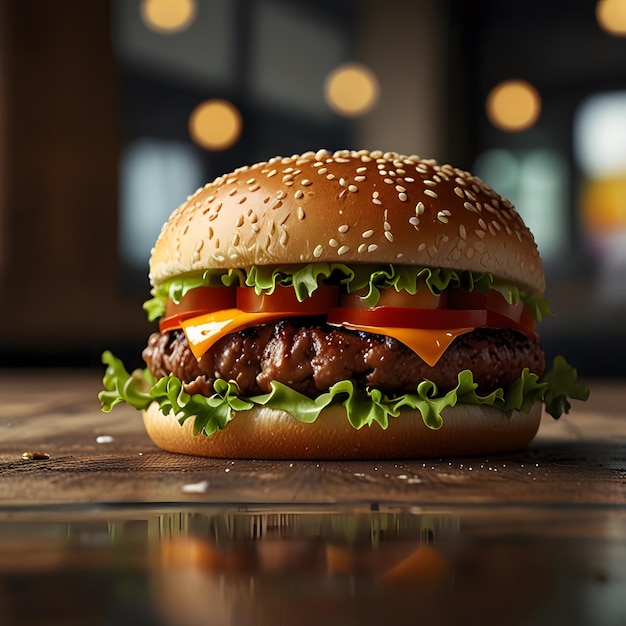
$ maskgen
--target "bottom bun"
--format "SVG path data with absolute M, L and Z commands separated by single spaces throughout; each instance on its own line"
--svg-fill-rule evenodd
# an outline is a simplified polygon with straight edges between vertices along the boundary
M 209 437 L 203 435 L 193 436 L 193 419 L 189 419 L 181 426 L 173 414 L 164 415 L 154 402 L 144 412 L 144 423 L 148 434 L 156 445 L 167 451 L 192 455 L 222 458 L 257 459 L 365 459 L 467 456 L 516 451 L 526 447 L 537 433 L 542 413 L 542 403 L 535 403 L 528 413 L 517 411 L 506 413 L 492 407 L 462 404 L 446 408 L 442 413 L 444 424 L 439 430 L 428 429 L 417 410 L 403 410 L 398 417 L 389 419 L 389 426 L 385 431 L 376 424 L 356 430 L 348 423 L 343 406 L 335 406 L 325 409 L 313 424 L 302 423 L 284 411 L 259 407 L 238 413 L 228 426 Z

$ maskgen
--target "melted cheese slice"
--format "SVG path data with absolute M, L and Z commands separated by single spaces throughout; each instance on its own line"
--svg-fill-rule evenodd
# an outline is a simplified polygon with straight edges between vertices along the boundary
M 201 358 L 211 346 L 224 336 L 244 328 L 299 315 L 298 313 L 280 312 L 264 312 L 250 313 L 234 308 L 205 314 L 182 321 L 181 324 L 192 352 L 197 359 Z M 473 331 L 474 327 L 446 329 L 424 329 L 371 326 L 344 322 L 342 326 L 355 330 L 393 337 L 411 349 L 429 365 L 434 366 L 455 338 L 463 334 Z
M 343 322 L 342 326 L 348 328 L 365 332 L 393 337 L 411 349 L 431 367 L 435 365 L 452 342 L 458 336 L 473 331 L 475 327 L 447 329 L 424 329 L 372 326 Z
M 218 311 L 183 320 L 181 324 L 192 352 L 197 359 L 201 358 L 211 346 L 224 336 L 244 328 L 287 317 L 297 315 L 283 312 L 265 312 L 250 313 L 235 308 Z

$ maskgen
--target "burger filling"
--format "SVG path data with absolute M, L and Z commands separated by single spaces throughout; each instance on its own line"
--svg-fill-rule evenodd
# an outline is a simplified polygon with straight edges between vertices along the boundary
M 157 287 L 146 307 L 150 319 L 159 321 L 160 332 L 152 333 L 143 354 L 147 370 L 128 373 L 119 359 L 106 352 L 102 360 L 108 365 L 100 398 L 105 411 L 121 401 L 141 410 L 156 402 L 164 414 L 175 413 L 181 422 L 192 417 L 195 432 L 209 435 L 226 426 L 236 413 L 260 405 L 285 411 L 303 422 L 314 422 L 326 406 L 342 403 L 349 421 L 356 429 L 377 422 L 382 428 L 405 407 L 419 410 L 427 427 L 440 428 L 443 410 L 460 402 L 498 407 L 505 414 L 514 410 L 528 411 L 533 404 L 541 401 L 555 418 L 570 409 L 568 398 L 585 399 L 589 391 L 576 384 L 576 371 L 559 356 L 546 374 L 545 359 L 534 327 L 549 310 L 547 299 L 527 295 L 513 284 L 497 281 L 491 274 L 412 266 L 354 267 L 336 263 L 316 263 L 303 266 L 259 267 L 201 273 L 179 277 Z
M 332 327 L 314 318 L 297 318 L 245 329 L 223 337 L 198 360 L 192 353 L 184 333 L 180 330 L 152 334 L 143 355 L 151 375 L 156 379 L 172 374 L 181 380 L 187 393 L 211 396 L 216 379 L 233 380 L 244 397 L 271 392 L 271 381 L 278 381 L 311 398 L 318 396 L 337 382 L 349 379 L 359 391 L 375 387 L 391 397 L 412 392 L 423 380 L 431 380 L 443 393 L 457 386 L 459 371 L 471 369 L 478 392 L 487 393 L 498 388 L 507 388 L 520 377 L 525 367 L 542 377 L 545 367 L 544 355 L 537 339 L 510 329 L 480 328 L 457 337 L 434 366 L 429 365 L 413 351 L 391 337 Z

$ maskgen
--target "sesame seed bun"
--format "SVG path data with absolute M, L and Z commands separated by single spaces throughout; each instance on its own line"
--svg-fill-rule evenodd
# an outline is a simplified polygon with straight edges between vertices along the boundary
M 186 454 L 222 458 L 277 459 L 341 459 L 442 457 L 480 455 L 516 451 L 524 448 L 536 435 L 542 415 L 542 403 L 535 403 L 528 412 L 512 411 L 506 414 L 493 407 L 462 404 L 447 408 L 441 413 L 445 424 L 438 430 L 431 430 L 424 424 L 421 414 L 416 410 L 404 409 L 397 418 L 390 418 L 388 430 L 383 430 L 377 425 L 356 430 L 348 423 L 343 406 L 333 406 L 324 410 L 313 425 L 302 423 L 283 411 L 259 407 L 238 413 L 226 428 L 208 437 L 201 435 L 194 437 L 192 419 L 188 420 L 181 426 L 173 414 L 164 415 L 154 402 L 143 412 L 145 428 L 152 441 L 164 450 Z
M 298 264 L 329 262 L 381 264 L 394 263 L 488 272 L 501 279 L 512 281 L 532 295 L 542 294 L 545 286 L 541 261 L 533 236 L 511 204 L 479 179 L 465 171 L 414 156 L 364 151 L 342 151 L 332 154 L 324 150 L 283 158 L 278 157 L 223 175 L 192 194 L 165 223 L 152 252 L 150 267 L 152 285 L 157 285 L 175 276 L 205 269 L 247 268 L 254 265 Z

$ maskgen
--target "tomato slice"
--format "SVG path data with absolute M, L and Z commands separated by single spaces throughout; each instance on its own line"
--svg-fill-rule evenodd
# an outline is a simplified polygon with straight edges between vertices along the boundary
M 360 309 L 341 307 L 329 310 L 328 323 L 332 325 L 352 324 L 356 325 L 381 327 L 381 334 L 384 334 L 384 327 L 424 329 L 447 329 L 486 326 L 488 317 L 486 310 L 476 309 L 472 310 L 420 309 L 404 307 L 376 307 L 368 309 Z
M 301 316 L 326 314 L 330 308 L 337 306 L 339 299 L 339 287 L 332 285 L 320 285 L 311 295 L 302 302 L 298 301 L 293 288 L 289 286 L 276 286 L 272 294 L 265 293 L 257 294 L 253 287 L 237 287 L 237 308 L 243 311 L 251 313 L 262 312 L 274 312 L 295 313 Z
M 494 290 L 487 293 L 464 292 L 460 290 L 450 290 L 448 294 L 447 305 L 450 309 L 486 309 L 489 313 L 488 325 L 498 327 L 506 327 L 507 325 L 531 336 L 535 336 L 535 322 L 529 309 L 521 302 L 510 304 L 501 293 Z
M 498 293 L 493 294 L 464 294 L 472 297 L 461 302 L 474 308 L 460 308 L 460 299 L 451 302 L 459 308 L 435 309 L 427 308 L 423 309 L 403 307 L 374 307 L 369 309 L 342 307 L 331 309 L 328 314 L 328 324 L 335 325 L 380 327 L 383 335 L 386 328 L 423 329 L 443 330 L 449 329 L 491 327 L 496 328 L 512 328 L 534 338 L 534 323 L 528 310 L 522 303 L 511 305 Z M 450 296 L 447 303 L 450 305 Z
M 230 287 L 198 287 L 188 291 L 178 304 L 168 300 L 164 317 L 160 320 L 159 325 L 161 332 L 181 327 L 181 322 L 186 319 L 218 310 L 234 308 L 236 304 L 236 291 Z
M 429 309 L 446 308 L 446 292 L 436 295 L 432 293 L 428 287 L 424 286 L 423 288 L 418 289 L 415 294 L 411 294 L 403 290 L 397 291 L 393 288 L 385 289 L 381 291 L 377 307 L 388 307 Z M 364 297 L 367 293 L 366 289 L 348 294 L 342 294 L 339 307 L 356 308 L 365 309 L 370 308 L 365 302 Z

